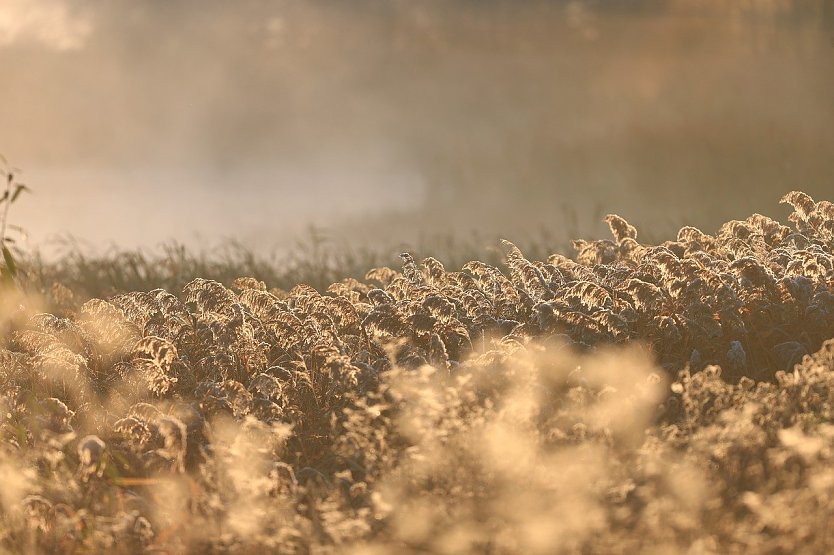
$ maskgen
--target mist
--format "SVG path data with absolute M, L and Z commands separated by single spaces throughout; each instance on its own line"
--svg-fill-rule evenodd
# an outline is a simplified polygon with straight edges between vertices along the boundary
M 462 233 L 520 238 L 543 229 L 556 238 L 575 233 L 604 234 L 603 214 L 616 211 L 655 237 L 687 224 L 711 231 L 722 221 L 762 212 L 776 215 L 778 197 L 794 188 L 825 197 L 834 188 L 834 7 L 826 1 L 761 0 L 756 2 L 634 1 L 322 1 L 176 1 L 6 0 L 0 7 L 0 69 L 6 80 L 0 90 L 0 150 L 35 192 L 16 205 L 11 219 L 28 230 L 30 245 L 48 249 L 57 237 L 71 236 L 89 247 L 152 247 L 173 239 L 198 248 L 232 237 L 259 251 L 282 247 L 312 226 L 327 230 L 333 238 L 369 244 L 407 243 L 423 236 Z

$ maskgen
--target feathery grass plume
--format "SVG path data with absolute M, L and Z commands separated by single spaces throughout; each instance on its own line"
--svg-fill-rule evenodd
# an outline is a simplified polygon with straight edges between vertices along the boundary
M 183 289 L 183 294 L 185 298 L 185 302 L 194 306 L 198 312 L 211 312 L 228 313 L 236 302 L 234 294 L 217 281 L 198 278 L 187 284 Z
M 815 212 L 819 215 L 826 221 L 834 220 L 834 203 L 826 200 L 822 200 L 817 202 L 815 206 Z
M 564 299 L 575 306 L 591 309 L 599 307 L 609 309 L 613 306 L 613 299 L 607 290 L 602 286 L 590 281 L 578 281 L 571 285 L 564 293 Z
M 367 285 L 360 282 L 354 278 L 346 278 L 341 281 L 330 285 L 327 289 L 327 292 L 332 293 L 338 296 L 343 297 L 349 300 L 351 304 L 355 304 L 361 302 L 363 295 L 366 295 L 371 288 Z
M 628 239 L 637 240 L 637 231 L 635 227 L 630 224 L 623 218 L 615 214 L 608 214 L 604 220 L 607 223 L 616 243 L 622 243 L 623 240 Z
M 272 320 L 282 313 L 289 311 L 289 307 L 285 302 L 280 300 L 274 295 L 264 290 L 247 288 L 243 290 L 238 294 L 238 298 L 241 304 L 248 308 L 254 316 L 264 322 L 268 322 Z
M 796 214 L 800 220 L 807 222 L 807 221 L 816 208 L 816 204 L 810 196 L 800 191 L 791 191 L 785 195 L 779 200 L 780 204 L 790 204 L 794 210 L 794 214 Z
M 384 287 L 388 285 L 399 273 L 392 269 L 387 267 L 380 267 L 369 270 L 365 275 L 365 279 L 375 281 L 382 285 Z
M 541 270 L 527 260 L 516 246 L 508 240 L 502 239 L 501 243 L 507 250 L 507 257 L 506 261 L 511 273 L 511 279 L 515 286 L 524 290 L 537 299 L 547 300 L 552 296 Z
M 127 318 L 143 331 L 147 323 L 157 311 L 157 307 L 151 295 L 145 292 L 135 292 L 117 295 L 109 299 L 109 302 L 122 311 Z
M 265 292 L 267 289 L 265 282 L 252 277 L 238 277 L 232 283 L 232 288 L 239 291 L 252 290 L 261 291 Z
M 623 283 L 623 290 L 631 296 L 632 300 L 631 306 L 640 311 L 653 312 L 663 305 L 665 297 L 663 290 L 655 284 L 644 281 L 638 278 L 632 278 Z
M 421 270 L 428 284 L 437 287 L 441 287 L 443 284 L 443 280 L 445 273 L 445 269 L 442 263 L 433 257 L 426 257 L 421 263 Z
M 174 367 L 174 363 L 177 359 L 177 350 L 175 345 L 169 341 L 155 336 L 147 336 L 137 342 L 132 351 L 132 363 L 148 391 L 155 396 L 163 397 L 173 390 L 178 380 Z
M 90 399 L 92 390 L 87 360 L 81 355 L 74 352 L 52 334 L 29 330 L 24 330 L 14 335 L 14 341 L 22 351 L 31 355 L 33 374 L 33 386 L 38 394 L 72 401 L 76 406 Z
M 572 240 L 573 247 L 577 252 L 576 261 L 587 266 L 593 266 L 599 264 L 608 264 L 616 261 L 617 251 L 617 246 L 614 242 L 607 240 L 588 241 L 580 239 Z
M 703 246 L 707 246 L 712 238 L 697 228 L 690 226 L 683 226 L 678 232 L 677 237 L 677 241 L 687 243 L 695 243 Z
M 566 281 L 581 280 L 589 281 L 594 279 L 594 275 L 593 270 L 589 269 L 586 265 L 581 264 L 561 254 L 552 254 L 547 258 L 547 262 L 558 268 L 564 274 Z
M 332 320 L 336 326 L 338 335 L 361 335 L 362 331 L 360 327 L 360 314 L 354 303 L 343 297 L 323 297 L 323 301 L 326 314 L 330 315 Z
M 732 220 L 722 225 L 717 238 L 729 241 L 734 238 L 743 241 L 749 241 L 757 232 L 755 228 L 752 225 L 745 221 Z
M 133 322 L 127 319 L 123 311 L 113 304 L 99 299 L 92 299 L 81 306 L 77 316 L 78 324 L 88 336 L 98 352 L 104 354 L 112 354 L 117 357 L 138 341 L 141 336 L 141 329 Z
M 782 240 L 790 234 L 790 228 L 766 216 L 759 214 L 753 214 L 745 220 L 760 232 L 771 247 L 778 245 Z

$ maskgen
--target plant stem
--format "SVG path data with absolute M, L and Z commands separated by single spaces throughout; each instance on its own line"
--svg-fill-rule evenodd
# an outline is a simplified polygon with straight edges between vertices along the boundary
M 11 203 L 11 189 L 14 178 L 14 174 L 10 171 L 7 175 L 7 185 L 5 203 L 3 211 L 2 224 L 0 227 L 0 246 L 5 246 L 6 240 L 6 233 L 8 214 Z

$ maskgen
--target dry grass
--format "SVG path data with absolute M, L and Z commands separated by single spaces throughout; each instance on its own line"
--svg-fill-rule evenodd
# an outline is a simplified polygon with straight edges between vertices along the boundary
M 834 429 L 831 425 L 834 350 L 834 205 L 793 191 L 783 199 L 794 207 L 790 227 L 760 215 L 727 223 L 713 236 L 689 226 L 661 245 L 639 243 L 637 230 L 618 216 L 607 217 L 613 240 L 575 241 L 576 255 L 529 259 L 515 244 L 503 241 L 506 270 L 477 260 L 449 272 L 439 260 L 402 253 L 402 269 L 376 267 L 361 279 L 345 278 L 320 291 L 308 285 L 273 290 L 255 276 L 222 283 L 198 277 L 175 294 L 159 289 L 85 301 L 60 284 L 41 297 L 8 286 L 2 293 L 0 467 L 4 472 L 0 541 L 8 552 L 243 552 L 734 553 L 816 553 L 832 551 Z

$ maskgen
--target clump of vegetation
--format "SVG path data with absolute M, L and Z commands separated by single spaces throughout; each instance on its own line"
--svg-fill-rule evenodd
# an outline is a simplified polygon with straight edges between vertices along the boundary
M 140 249 L 128 250 L 116 248 L 98 252 L 71 240 L 64 241 L 50 257 L 36 250 L 29 250 L 19 253 L 26 280 L 31 288 L 46 292 L 57 282 L 72 291 L 78 303 L 93 298 L 105 298 L 121 293 L 159 289 L 178 291 L 196 277 L 218 281 L 228 287 L 241 275 L 254 277 L 275 287 L 288 290 L 298 283 L 305 283 L 322 291 L 331 284 L 345 278 L 363 279 L 368 269 L 385 265 L 396 259 L 395 253 L 405 249 L 434 253 L 450 264 L 459 266 L 476 257 L 492 265 L 501 265 L 503 256 L 495 237 L 477 236 L 462 238 L 447 234 L 422 237 L 413 245 L 394 243 L 384 246 L 356 248 L 335 239 L 317 228 L 312 228 L 284 251 L 270 254 L 255 251 L 237 241 L 228 241 L 204 250 L 196 250 L 175 242 L 164 244 L 156 249 Z M 555 248 L 559 252 L 570 252 L 571 245 L 543 231 L 539 235 L 529 236 L 524 243 L 525 251 L 536 257 L 546 258 Z
M 791 205 L 790 227 L 762 215 L 727 223 L 713 236 L 688 226 L 659 246 L 640 243 L 636 229 L 616 214 L 606 217 L 612 239 L 574 242 L 577 255 L 530 259 L 514 243 L 503 241 L 505 269 L 475 259 L 450 272 L 439 260 L 401 253 L 401 268 L 379 267 L 319 290 L 303 283 L 282 290 L 254 277 L 238 278 L 227 287 L 215 280 L 194 278 L 176 295 L 162 288 L 82 301 L 61 284 L 47 292 L 53 313 L 40 312 L 34 302 L 16 303 L 0 351 L 0 465 L 5 472 L 0 541 L 8 551 L 180 551 L 381 552 L 399 551 L 524 553 L 585 552 L 828 552 L 834 547 L 826 526 L 834 514 L 832 395 L 834 381 L 834 204 L 793 191 L 782 200 Z

